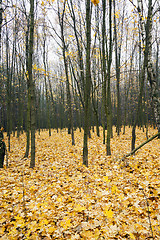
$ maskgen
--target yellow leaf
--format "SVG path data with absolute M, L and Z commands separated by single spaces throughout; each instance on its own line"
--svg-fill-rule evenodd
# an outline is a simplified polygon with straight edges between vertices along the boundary
M 99 2 L 99 0 L 91 0 L 94 5 L 96 6 Z
M 104 181 L 109 182 L 110 182 L 110 179 L 109 181 L 108 176 L 104 176 L 103 179 Z
M 14 223 L 14 225 L 17 229 L 17 227 L 23 228 L 25 225 L 24 219 L 20 219 Z
M 46 219 L 44 219 L 43 223 L 44 221 L 44 224 L 48 225 L 48 220 Z
M 119 18 L 119 12 L 116 12 L 115 15 L 116 18 Z
M 62 198 L 58 197 L 60 198 L 57 198 L 57 202 L 62 202 Z
M 95 239 L 99 239 L 100 233 L 99 229 L 97 228 L 96 227 L 94 234 Z
M 33 66 L 34 71 L 35 70 L 37 70 L 37 67 L 35 63 Z
M 69 219 L 66 217 L 65 216 L 63 220 L 60 224 L 65 230 L 71 226 L 71 219 Z
M 131 239 L 135 239 L 135 236 L 131 233 L 128 234 L 130 235 Z
M 110 210 L 108 210 L 108 206 L 107 206 L 104 211 L 104 215 L 108 218 L 112 218 L 114 213 L 113 212 L 110 208 Z
M 97 191 L 97 197 L 101 198 L 102 197 L 102 193 L 99 191 Z
M 83 207 L 79 204 L 73 209 L 78 212 L 82 212 L 83 210 L 87 210 L 86 209 L 83 205 Z
M 91 240 L 95 239 L 95 237 L 92 231 L 89 230 L 85 231 L 87 230 L 83 231 L 82 234 L 81 232 L 83 239 L 87 240 Z
M 3 225 L 0 229 L 0 234 L 3 235 L 5 231 L 5 227 Z
M 113 185 L 111 189 L 112 193 L 116 193 L 118 189 L 117 188 L 115 185 L 114 186 Z
M 56 228 L 52 226 L 48 229 L 48 233 L 50 233 L 50 234 L 54 232 L 56 229 Z

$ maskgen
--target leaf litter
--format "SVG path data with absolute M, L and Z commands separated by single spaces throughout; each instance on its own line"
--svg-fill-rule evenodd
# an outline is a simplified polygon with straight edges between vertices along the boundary
M 130 151 L 131 135 L 131 128 L 126 128 L 126 135 L 116 136 L 114 128 L 114 136 L 111 140 L 111 146 L 112 156 L 106 156 L 106 146 L 102 144 L 102 137 L 97 138 L 96 133 L 91 133 L 92 137 L 89 141 L 89 167 L 82 166 L 83 132 L 75 131 L 75 139 L 76 145 L 72 147 L 70 137 L 65 130 L 58 133 L 52 129 L 52 135 L 50 138 L 47 131 L 42 131 L 41 134 L 36 136 L 36 166 L 33 170 L 29 168 L 29 159 L 23 159 L 25 151 L 25 134 L 20 136 L 18 140 L 15 136 L 11 138 L 11 151 L 9 154 L 9 168 L 0 169 L 0 239 L 4 240 L 33 239 L 43 239 L 47 240 L 52 239 L 65 239 L 70 240 L 77 239 L 91 240 L 98 239 L 151 239 L 153 236 L 156 240 L 160 239 L 160 140 L 156 139 L 146 145 L 134 155 L 128 158 L 129 166 L 125 167 L 119 160 Z M 138 129 L 137 132 L 137 146 L 145 140 L 145 133 Z M 150 136 L 156 133 L 156 130 L 149 128 Z

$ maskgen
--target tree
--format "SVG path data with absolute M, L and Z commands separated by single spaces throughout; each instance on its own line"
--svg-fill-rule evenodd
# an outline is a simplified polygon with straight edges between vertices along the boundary
M 121 113 L 120 115 L 121 109 L 120 92 L 120 72 L 121 54 L 122 43 L 123 35 L 123 30 L 124 18 L 125 8 L 125 4 L 124 2 L 123 8 L 121 32 L 119 39 L 120 38 L 119 42 L 118 40 L 117 27 L 118 29 L 116 18 L 116 7 L 115 0 L 113 0 L 114 12 L 114 30 L 115 48 L 115 58 L 116 72 L 116 76 L 117 94 L 117 122 L 116 126 L 117 134 L 118 135 L 120 134 L 121 122 Z
M 86 71 L 85 76 L 84 95 L 84 129 L 83 148 L 83 164 L 87 166 L 88 168 L 88 143 L 89 125 L 89 121 L 90 123 L 89 117 L 90 99 L 91 81 L 91 60 L 90 56 L 91 44 L 91 5 L 90 0 L 87 0 L 86 3 Z
M 2 15 L 3 11 L 2 4 L 2 0 L 0 0 L 0 87 L 2 90 L 2 57 L 1 53 L 2 49 L 2 27 L 3 17 Z M 2 104 L 0 107 L 1 116 L 0 117 L 0 125 L 2 125 L 2 117 L 1 119 L 2 113 Z M 2 95 L 1 97 L 2 92 L 0 95 L 0 100 L 2 103 Z
M 50 119 L 49 104 L 49 100 L 47 82 L 47 60 L 46 45 L 46 33 L 45 18 L 45 14 L 44 12 L 44 17 L 43 22 L 44 20 L 43 25 L 44 23 L 43 30 L 43 59 L 44 71 L 44 75 L 45 89 L 45 93 L 47 108 L 47 127 L 49 130 L 49 136 L 51 136 L 51 126 Z
M 72 102 L 71 95 L 69 80 L 68 62 L 68 58 L 66 56 L 67 47 L 64 35 L 64 19 L 66 7 L 66 1 L 64 2 L 63 7 L 62 14 L 60 14 L 59 1 L 58 2 L 58 15 L 60 27 L 61 33 L 62 48 L 65 71 L 66 79 L 66 85 L 67 99 L 67 103 L 68 121 L 68 125 L 69 123 L 68 130 L 69 135 L 71 132 L 72 141 L 72 145 L 75 145 L 74 135 L 73 122 Z
M 28 73 L 30 93 L 31 99 L 30 104 L 31 102 L 31 116 L 30 114 L 31 120 L 31 157 L 30 166 L 31 168 L 35 167 L 35 129 L 36 125 L 35 112 L 35 82 L 34 82 L 32 70 L 33 66 L 33 53 L 34 35 L 34 0 L 30 0 L 30 31 L 29 46 L 29 50 L 28 67 Z
M 141 80 L 140 91 L 138 100 L 138 104 L 137 113 L 134 122 L 132 132 L 132 150 L 134 150 L 135 146 L 135 136 L 136 138 L 135 131 L 138 120 L 138 117 L 142 103 L 142 98 L 144 87 L 145 76 L 145 72 L 147 69 L 148 78 L 151 88 L 151 92 L 152 100 L 154 108 L 154 112 L 158 131 L 160 131 L 160 102 L 158 86 L 158 80 L 153 66 L 152 59 L 152 31 L 153 11 L 152 0 L 149 0 L 148 9 L 147 19 L 145 25 L 143 14 L 143 6 L 141 1 L 139 0 L 137 10 L 139 15 L 139 19 L 141 28 L 141 33 L 143 45 L 144 60 L 143 63 L 142 71 L 140 72 L 141 76 Z
M 26 60 L 25 58 L 26 64 L 26 68 L 27 76 L 26 74 L 27 82 L 27 91 L 28 89 L 27 96 L 27 120 L 26 135 L 27 139 L 26 144 L 26 149 L 25 156 L 23 157 L 28 157 L 29 153 L 30 139 L 30 114 L 31 108 L 30 106 L 31 102 L 30 104 L 31 98 L 30 93 L 30 89 L 29 74 L 28 76 L 29 71 L 29 67 L 28 63 L 29 57 L 29 26 L 30 28 L 29 23 L 29 18 L 26 13 L 27 26 L 25 38 L 25 48 L 26 52 L 25 54 Z
M 107 155 L 111 155 L 110 141 L 111 135 L 111 130 L 112 126 L 111 119 L 111 73 L 112 53 L 112 0 L 109 1 L 109 49 L 110 50 L 106 49 L 106 22 L 105 24 L 106 18 L 106 0 L 104 0 L 102 1 L 103 7 L 103 13 L 102 32 L 102 49 L 103 75 L 103 82 L 104 80 L 103 89 L 103 94 L 105 109 L 107 120 L 107 132 L 106 147 L 106 151 Z M 107 69 L 106 66 L 106 55 L 107 57 Z M 106 89 L 107 87 L 107 91 L 106 93 Z

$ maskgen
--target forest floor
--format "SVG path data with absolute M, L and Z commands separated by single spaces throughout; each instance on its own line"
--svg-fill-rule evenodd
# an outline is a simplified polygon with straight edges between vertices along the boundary
M 11 137 L 11 151 L 9 154 L 9 168 L 0 169 L 0 239 L 5 240 L 12 240 L 25 239 L 36 240 L 43 239 L 47 240 L 52 239 L 62 240 L 60 239 L 75 240 L 81 239 L 88 240 L 115 239 L 119 240 L 124 239 L 135 239 L 139 240 L 144 239 L 160 239 L 160 139 L 155 139 L 147 144 L 132 156 L 128 158 L 129 167 L 125 167 L 123 162 L 119 161 L 126 153 L 130 152 L 131 138 L 131 129 L 126 128 L 126 134 L 118 137 L 114 131 L 114 136 L 111 142 L 111 146 L 112 156 L 106 156 L 106 148 L 102 141 L 102 135 L 98 138 L 95 133 L 91 133 L 92 137 L 89 141 L 89 167 L 82 166 L 82 157 L 83 135 L 78 129 L 75 133 L 75 146 L 71 146 L 71 139 L 65 130 L 58 133 L 52 130 L 52 135 L 50 138 L 47 131 L 42 131 L 40 135 L 36 134 L 36 166 L 33 170 L 29 168 L 29 159 L 22 159 L 25 152 L 25 134 L 20 136 L 18 140 L 16 137 Z M 145 132 L 137 129 L 136 147 L 146 140 Z M 149 130 L 149 136 L 155 135 L 158 131 L 151 128 Z M 5 136 L 5 142 L 7 142 L 6 135 Z

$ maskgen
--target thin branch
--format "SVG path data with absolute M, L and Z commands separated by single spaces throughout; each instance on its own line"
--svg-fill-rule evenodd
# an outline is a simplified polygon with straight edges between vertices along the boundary
M 128 157 L 132 155 L 138 150 L 143 147 L 143 146 L 157 137 L 160 136 L 160 132 L 158 132 L 158 133 L 150 138 L 146 141 L 144 142 L 136 148 L 129 153 L 124 156 L 120 161 L 123 161 Z

